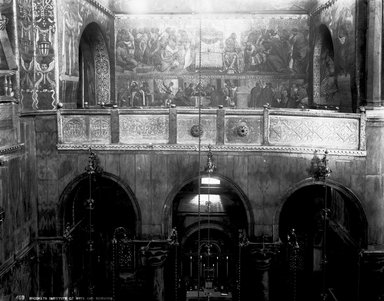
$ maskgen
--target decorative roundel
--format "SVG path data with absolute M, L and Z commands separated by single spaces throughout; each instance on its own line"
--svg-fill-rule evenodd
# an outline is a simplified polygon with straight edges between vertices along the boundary
M 244 137 L 248 135 L 249 133 L 249 129 L 247 125 L 243 124 L 237 127 L 237 133 L 240 137 Z
M 198 137 L 202 136 L 203 132 L 203 130 L 201 126 L 197 125 L 193 125 L 191 128 L 190 132 L 193 137 Z

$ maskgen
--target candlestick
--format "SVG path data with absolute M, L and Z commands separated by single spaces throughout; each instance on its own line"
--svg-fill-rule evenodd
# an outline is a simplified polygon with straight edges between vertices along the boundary
M 228 262 L 228 256 L 226 256 L 226 275 L 227 279 L 229 275 Z
M 220 258 L 216 257 L 216 277 L 219 278 L 219 259 Z

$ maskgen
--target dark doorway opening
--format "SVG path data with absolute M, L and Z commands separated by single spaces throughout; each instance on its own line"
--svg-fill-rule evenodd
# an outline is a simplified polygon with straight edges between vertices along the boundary
M 241 197 L 234 185 L 218 177 L 203 175 L 186 184 L 177 194 L 173 203 L 173 216 L 172 225 L 178 229 L 181 245 L 181 275 L 184 299 L 189 301 L 207 298 L 211 300 L 236 300 L 236 290 L 238 255 L 238 244 L 239 230 L 248 229 L 246 210 Z
M 304 187 L 296 191 L 288 198 L 281 211 L 279 228 L 281 240 L 287 244 L 287 252 L 286 256 L 288 273 L 287 286 L 288 292 L 298 300 L 321 300 L 321 294 L 326 292 L 330 300 L 358 300 L 359 292 L 359 253 L 366 244 L 366 219 L 357 199 L 337 188 L 319 184 Z M 290 250 L 291 243 L 286 240 L 291 237 L 293 228 L 296 236 L 295 251 Z M 325 203 L 328 210 L 326 226 L 324 228 L 324 209 Z
M 90 212 L 87 201 L 90 195 L 89 179 L 86 175 L 73 189 L 67 197 L 64 215 L 64 225 L 67 229 L 71 229 L 70 236 L 66 244 L 67 279 L 66 288 L 69 296 L 88 296 L 111 297 L 113 286 L 113 239 L 116 229 L 123 228 L 127 231 L 129 238 L 134 238 L 137 218 L 130 198 L 127 193 L 117 182 L 102 176 L 96 176 L 92 178 L 91 191 L 94 209 Z

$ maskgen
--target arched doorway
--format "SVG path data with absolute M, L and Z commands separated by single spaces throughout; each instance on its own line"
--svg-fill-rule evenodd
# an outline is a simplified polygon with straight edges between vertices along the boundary
M 99 27 L 96 23 L 90 23 L 85 29 L 81 37 L 79 47 L 79 70 L 80 77 L 79 81 L 78 98 L 77 106 L 80 107 L 94 106 L 100 104 L 110 104 L 111 93 L 110 89 L 111 85 L 110 78 L 110 60 L 105 40 Z
M 114 276 L 113 261 L 113 240 L 116 236 L 117 230 L 123 229 L 129 239 L 134 239 L 138 232 L 140 221 L 140 213 L 132 192 L 129 188 L 123 185 L 116 176 L 106 173 L 94 175 L 90 183 L 88 174 L 81 175 L 68 185 L 61 198 L 62 208 L 62 216 L 64 237 L 67 239 L 64 250 L 64 284 L 66 295 L 74 297 L 79 296 L 88 296 L 111 297 L 113 293 Z M 89 202 L 90 196 L 93 201 L 91 211 Z
M 246 231 L 249 227 L 249 211 L 244 196 L 237 186 L 227 179 L 216 175 L 208 175 L 204 174 L 186 182 L 176 194 L 172 203 L 172 226 L 177 228 L 179 234 L 181 255 L 180 254 L 182 287 L 184 288 L 182 295 L 188 300 L 196 300 L 208 297 L 212 300 L 236 300 L 236 284 L 238 279 L 239 245 L 239 231 Z
M 367 221 L 359 200 L 347 189 L 332 182 L 325 184 L 321 182 L 307 182 L 288 197 L 282 208 L 279 219 L 279 236 L 286 246 L 286 257 L 288 273 L 287 290 L 294 295 L 296 300 L 323 300 L 321 294 L 325 292 L 330 298 L 329 300 L 358 300 L 359 290 L 359 253 L 367 244 Z M 326 215 L 324 208 L 328 209 Z M 332 299 L 332 295 L 337 299 Z
M 328 28 L 324 25 L 320 25 L 317 32 L 313 54 L 313 102 L 315 107 L 322 108 L 336 107 L 340 106 L 339 100 L 337 99 L 336 94 L 338 92 L 337 75 L 335 71 L 334 52 L 332 37 Z

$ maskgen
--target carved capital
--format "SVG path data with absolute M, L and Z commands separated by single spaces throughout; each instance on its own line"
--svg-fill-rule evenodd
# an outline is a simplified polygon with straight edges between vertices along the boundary
M 144 255 L 146 260 L 146 264 L 151 267 L 161 267 L 164 263 L 167 258 L 168 254 L 168 250 L 164 247 L 159 246 L 161 247 L 153 247 L 146 249 L 143 255 Z

